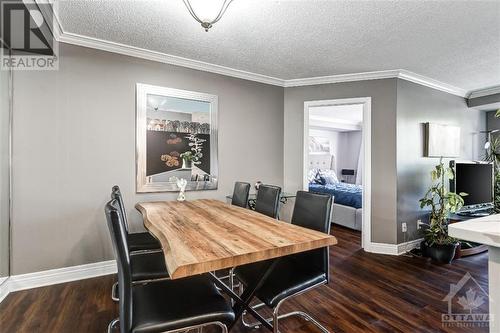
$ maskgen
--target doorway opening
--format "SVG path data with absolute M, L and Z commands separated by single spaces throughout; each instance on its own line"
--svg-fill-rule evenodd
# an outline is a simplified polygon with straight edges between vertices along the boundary
M 303 187 L 306 190 L 333 195 L 334 199 L 332 217 L 332 223 L 346 227 L 361 232 L 361 246 L 370 253 L 371 240 L 371 97 L 360 98 L 308 101 L 304 103 Z

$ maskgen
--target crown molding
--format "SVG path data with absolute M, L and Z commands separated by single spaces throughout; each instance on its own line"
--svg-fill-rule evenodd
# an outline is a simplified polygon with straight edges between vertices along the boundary
M 400 69 L 398 74 L 398 78 L 415 83 L 431 88 L 452 94 L 457 96 L 464 97 L 468 97 L 468 91 L 445 83 L 428 77 L 424 76 L 405 70 Z
M 345 74 L 297 79 L 291 79 L 287 80 L 269 76 L 209 63 L 127 45 L 91 37 L 85 36 L 64 31 L 58 16 L 54 13 L 54 35 L 57 41 L 68 44 L 76 45 L 134 57 L 183 67 L 242 79 L 286 88 L 347 82 L 395 78 L 401 79 L 458 96 L 467 98 L 484 96 L 490 94 L 500 92 L 500 87 L 495 87 L 471 92 L 461 88 L 418 74 L 402 69 Z
M 395 78 L 399 75 L 399 70 L 387 70 L 385 71 L 378 71 L 358 73 L 345 74 L 326 76 L 308 78 L 298 79 L 284 80 L 284 87 L 295 87 L 315 85 L 338 83 L 380 79 Z
M 59 37 L 59 42 L 91 48 L 124 55 L 188 68 L 247 80 L 261 83 L 283 87 L 284 80 L 272 77 L 218 65 L 167 54 L 118 43 L 66 32 L 63 29 Z
M 463 89 L 408 71 L 401 69 L 396 70 L 390 70 L 369 72 L 348 74 L 336 75 L 301 79 L 285 80 L 285 87 L 295 87 L 313 85 L 327 84 L 344 82 L 359 81 L 394 78 L 398 78 L 438 90 L 462 97 L 467 97 L 467 91 Z
M 483 89 L 475 90 L 470 92 L 468 97 L 469 99 L 487 96 L 489 95 L 500 94 L 500 86 L 493 86 L 495 87 L 491 87 Z

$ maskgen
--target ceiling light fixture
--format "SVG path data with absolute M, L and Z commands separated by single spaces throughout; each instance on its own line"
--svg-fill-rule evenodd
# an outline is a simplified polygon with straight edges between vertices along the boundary
M 227 9 L 230 4 L 233 0 L 183 0 L 183 1 L 192 17 L 199 22 L 206 32 L 217 22 L 219 21 Z

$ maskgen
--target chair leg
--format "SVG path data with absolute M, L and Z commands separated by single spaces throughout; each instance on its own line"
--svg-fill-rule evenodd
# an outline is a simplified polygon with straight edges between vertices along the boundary
M 234 268 L 231 268 L 229 272 L 228 279 L 229 277 L 229 282 L 231 290 L 234 290 Z
M 187 327 L 182 328 L 163 332 L 166 333 L 186 333 L 193 330 L 198 333 L 202 333 L 202 331 L 205 326 L 209 326 L 213 325 L 218 326 L 221 328 L 222 333 L 228 333 L 228 330 L 226 325 L 221 322 L 209 322 L 211 323 L 207 323 L 199 325 Z
M 118 287 L 118 282 L 115 282 L 112 287 L 111 295 L 111 299 L 116 302 L 120 301 L 119 300 L 118 290 L 117 285 Z
M 324 333 L 330 333 L 324 326 L 315 319 L 308 314 L 304 312 L 300 311 L 296 311 L 280 315 L 279 314 L 279 310 L 281 306 L 284 302 L 292 297 L 299 295 L 319 286 L 325 283 L 322 283 L 317 285 L 313 286 L 294 295 L 288 297 L 280 301 L 273 310 L 273 314 L 272 318 L 265 319 L 269 322 L 273 322 L 273 333 L 279 333 L 279 319 L 283 319 L 289 317 L 295 316 L 299 316 L 307 321 L 312 323 Z M 246 313 L 244 312 L 241 318 L 243 325 L 248 328 L 257 328 L 261 325 L 259 322 L 247 323 L 244 317 Z M 265 305 L 263 302 L 252 307 L 255 311 Z
M 278 316 L 278 319 L 282 319 L 294 316 L 299 316 L 305 320 L 310 322 L 312 323 L 319 329 L 324 333 L 330 333 L 324 326 L 315 319 L 308 314 L 304 312 L 300 311 L 296 311 L 288 313 Z
M 278 326 L 279 328 L 279 314 L 278 316 L 280 305 L 282 304 L 280 301 L 273 311 L 273 318 L 272 316 L 273 324 L 273 333 L 279 333 Z
M 108 333 L 112 333 L 115 326 L 119 321 L 119 318 L 117 318 L 113 320 L 109 323 L 107 331 Z

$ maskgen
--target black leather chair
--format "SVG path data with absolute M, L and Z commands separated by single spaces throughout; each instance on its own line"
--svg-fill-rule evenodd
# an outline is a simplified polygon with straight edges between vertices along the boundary
M 267 185 L 260 185 L 257 194 L 255 206 L 255 211 L 263 214 L 273 218 L 278 218 L 279 205 L 280 201 L 281 188 L 277 186 Z
M 162 280 L 169 279 L 170 277 L 167 270 L 164 257 L 163 252 L 155 252 L 151 253 L 139 253 L 137 254 L 131 253 L 130 260 L 132 282 L 137 283 L 154 282 Z M 112 287 L 111 297 L 113 301 L 119 301 L 119 293 L 118 282 L 115 282 Z
M 118 201 L 114 199 L 107 204 L 105 210 L 107 220 L 118 265 L 118 277 L 120 298 L 119 305 L 119 318 L 108 325 L 108 333 L 112 331 L 114 325 L 119 321 L 120 333 L 136 333 L 179 332 L 211 325 L 221 326 L 222 332 L 227 332 L 227 324 L 232 323 L 235 317 L 232 308 L 206 275 L 200 275 L 190 278 L 149 283 L 134 284 L 132 278 L 131 256 L 127 242 L 127 233 L 121 220 Z
M 119 206 L 119 211 L 121 215 L 121 219 L 123 222 L 126 229 L 128 239 L 129 249 L 131 252 L 142 251 L 148 251 L 161 250 L 161 245 L 159 241 L 152 235 L 148 232 L 130 233 L 129 231 L 127 218 L 126 211 L 120 189 L 118 185 L 114 185 L 112 189 L 111 199 L 117 199 Z
M 251 185 L 249 183 L 243 182 L 235 182 L 232 198 L 231 203 L 233 205 L 241 207 L 246 208 L 248 204 L 249 193 Z
M 160 244 L 154 237 L 147 232 L 139 233 L 129 233 L 125 209 L 122 196 L 119 188 L 116 184 L 112 190 L 111 199 L 116 199 L 118 204 L 120 219 L 127 234 L 129 245 L 129 251 L 131 251 L 131 259 L 132 281 L 149 281 L 169 278 Z M 119 301 L 118 282 L 112 285 L 111 297 L 113 301 Z
M 313 323 L 323 332 L 328 333 L 327 329 L 322 326 L 319 322 L 306 313 L 299 311 L 279 315 L 279 310 L 283 302 L 294 296 L 301 294 L 329 282 L 329 260 L 328 247 L 314 250 L 285 257 L 280 259 L 261 288 L 257 290 L 256 295 L 263 303 L 254 307 L 255 310 L 265 305 L 273 309 L 273 320 L 274 332 L 278 333 L 278 320 L 284 318 L 298 315 Z M 330 233 L 332 199 L 330 195 L 316 194 L 298 190 L 292 218 L 292 224 L 326 233 Z M 239 286 L 247 286 L 258 279 L 262 271 L 269 267 L 272 261 L 265 261 L 258 263 L 242 266 L 235 269 L 235 276 L 241 282 Z M 258 326 L 257 322 L 249 324 L 242 320 L 246 327 Z

